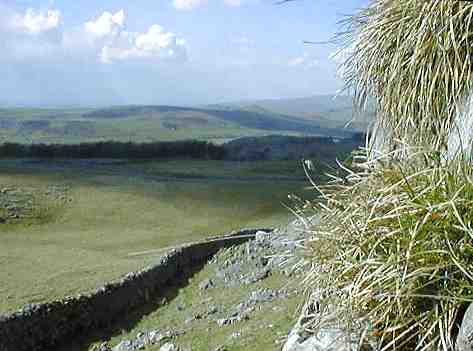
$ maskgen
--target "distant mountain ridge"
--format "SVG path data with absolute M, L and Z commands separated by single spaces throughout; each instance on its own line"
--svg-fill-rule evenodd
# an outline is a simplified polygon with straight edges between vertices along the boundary
M 83 114 L 84 118 L 102 119 L 113 118 L 128 118 L 155 113 L 193 113 L 206 114 L 224 121 L 235 123 L 247 128 L 259 129 L 271 131 L 288 131 L 340 137 L 350 137 L 353 132 L 339 128 L 322 127 L 314 120 L 307 119 L 281 114 L 263 109 L 231 108 L 217 105 L 204 108 L 161 105 L 137 105 L 135 106 L 126 106 L 101 109 L 94 110 Z
M 219 108 L 259 109 L 268 112 L 278 113 L 319 123 L 320 126 L 326 128 L 344 128 L 353 129 L 359 131 L 365 131 L 367 127 L 374 119 L 374 111 L 373 106 L 369 105 L 366 112 L 355 118 L 352 97 L 347 95 L 318 95 L 309 97 L 293 98 L 251 100 L 213 105 L 209 107 Z

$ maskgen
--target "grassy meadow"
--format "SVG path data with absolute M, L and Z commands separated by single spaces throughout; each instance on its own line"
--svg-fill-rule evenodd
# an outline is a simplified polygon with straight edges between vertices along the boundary
M 117 278 L 129 271 L 140 269 L 156 260 L 160 254 L 135 255 L 141 252 L 170 246 L 245 227 L 274 226 L 288 221 L 290 213 L 282 204 L 290 193 L 302 193 L 307 185 L 301 167 L 297 161 L 242 162 L 181 160 L 140 162 L 114 161 L 69 161 L 3 160 L 0 164 L 0 187 L 31 187 L 40 189 L 50 185 L 66 186 L 68 200 L 63 206 L 54 208 L 55 212 L 47 221 L 40 222 L 4 224 L 0 225 L 0 263 L 3 267 L 0 271 L 0 313 L 10 312 L 28 303 L 37 303 L 91 290 L 103 283 Z
M 186 139 L 208 140 L 216 142 L 222 142 L 243 136 L 253 136 L 266 135 L 267 131 L 243 127 L 235 123 L 221 121 L 210 116 L 197 117 L 182 114 L 173 119 L 165 114 L 141 115 L 132 115 L 126 118 L 85 118 L 84 113 L 91 111 L 82 109 L 62 110 L 20 109 L 6 110 L 0 110 L 0 141 L 4 141 L 20 143 L 69 143 L 92 142 L 112 140 L 126 142 L 130 141 L 135 142 L 171 141 Z M 172 119 L 173 123 L 167 121 Z
M 211 141 L 221 143 L 244 136 L 261 136 L 271 134 L 279 134 L 301 136 L 313 135 L 322 136 L 350 137 L 353 129 L 348 130 L 343 127 L 352 118 L 352 109 L 345 102 L 328 98 L 310 99 L 311 104 L 302 109 L 290 110 L 283 108 L 292 105 L 291 100 L 285 102 L 282 106 L 278 104 L 265 109 L 248 101 L 248 104 L 228 106 L 220 105 L 194 107 L 166 106 L 121 106 L 102 108 L 0 108 L 0 142 L 31 143 L 67 143 L 94 142 L 110 140 L 126 142 L 147 142 L 192 139 Z M 307 111 L 319 111 L 314 115 L 307 116 Z

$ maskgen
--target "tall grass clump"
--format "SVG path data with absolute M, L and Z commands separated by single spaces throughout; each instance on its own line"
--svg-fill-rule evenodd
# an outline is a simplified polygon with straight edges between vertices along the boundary
M 311 228 L 307 248 L 313 268 L 306 278 L 310 286 L 324 292 L 319 298 L 322 305 L 335 307 L 335 314 L 326 319 L 323 313 L 313 315 L 307 327 L 314 332 L 335 319 L 349 329 L 355 320 L 365 325 L 364 336 L 378 339 L 381 350 L 452 350 L 457 329 L 456 323 L 466 304 L 473 299 L 473 167 L 462 160 L 442 162 L 436 152 L 411 153 L 408 159 L 395 162 L 388 158 L 388 163 L 381 168 L 378 161 L 358 160 L 351 169 L 346 168 L 346 175 L 335 179 L 329 184 L 318 187 L 323 197 L 317 205 L 321 220 L 320 224 Z
M 388 149 L 394 149 L 400 145 L 427 145 L 437 150 L 444 150 L 448 143 L 448 136 L 457 123 L 458 113 L 471 91 L 472 84 L 473 52 L 473 2 L 454 0 L 372 0 L 369 6 L 346 20 L 347 30 L 340 34 L 341 43 L 344 47 L 344 62 L 341 68 L 348 87 L 354 95 L 357 106 L 362 107 L 368 102 L 374 100 L 377 111 L 377 129 L 380 134 L 381 142 Z
M 459 323 L 466 308 L 473 300 L 473 172 L 471 149 L 473 132 L 473 97 L 472 93 L 473 45 L 473 2 L 453 0 L 372 0 L 369 6 L 347 19 L 347 30 L 340 34 L 344 47 L 341 51 L 345 59 L 340 68 L 348 91 L 354 95 L 355 105 L 360 109 L 374 101 L 376 109 L 376 121 L 366 149 L 341 176 L 334 177 L 331 184 L 315 187 L 321 195 L 320 201 L 303 205 L 317 208 L 320 218 L 320 224 L 308 226 L 307 250 L 312 264 L 306 280 L 313 291 L 322 310 L 308 308 L 307 328 L 315 332 L 336 322 L 350 333 L 363 326 L 362 339 L 375 339 L 380 350 L 453 350 Z

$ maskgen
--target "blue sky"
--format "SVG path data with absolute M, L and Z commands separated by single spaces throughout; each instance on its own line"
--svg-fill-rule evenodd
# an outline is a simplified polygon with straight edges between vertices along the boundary
M 136 104 L 165 104 L 188 105 L 263 98 L 286 98 L 334 93 L 342 85 L 336 76 L 336 66 L 329 56 L 338 48 L 333 45 L 306 45 L 303 41 L 327 41 L 340 29 L 338 22 L 346 15 L 367 4 L 367 0 L 296 0 L 280 6 L 269 0 L 93 0 L 26 0 L 22 1 L 0 0 L 0 77 L 0 105 L 29 105 L 34 106 Z

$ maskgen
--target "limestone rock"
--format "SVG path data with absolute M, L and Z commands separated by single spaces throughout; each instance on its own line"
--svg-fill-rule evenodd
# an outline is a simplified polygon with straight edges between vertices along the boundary
M 359 345 L 363 323 L 360 323 L 356 328 L 348 330 L 341 322 L 332 319 L 337 315 L 336 306 L 326 306 L 327 308 L 322 307 L 323 302 L 321 298 L 323 290 L 316 290 L 312 295 L 310 300 L 305 306 L 302 314 L 291 331 L 283 348 L 282 351 L 370 351 L 375 349 L 371 344 L 372 340 L 367 340 L 361 345 L 361 349 Z M 305 330 L 304 325 L 308 317 L 318 315 L 323 319 L 328 318 L 326 325 L 322 326 L 317 333 L 308 335 Z
M 269 243 L 271 237 L 271 233 L 270 233 L 263 231 L 258 231 L 255 236 L 256 243 L 260 244 L 260 245 Z
M 342 330 L 333 328 L 334 329 L 325 329 L 318 333 L 318 334 L 305 339 L 300 335 L 299 329 L 295 328 L 291 333 L 286 343 L 283 348 L 283 351 L 358 351 L 358 343 L 347 338 L 346 334 Z
M 470 304 L 466 311 L 464 316 L 462 322 L 457 339 L 456 344 L 456 351 L 473 351 L 473 304 Z
M 132 341 L 128 340 L 124 340 L 122 341 L 111 350 L 114 351 L 129 351 L 134 350 L 133 344 Z

